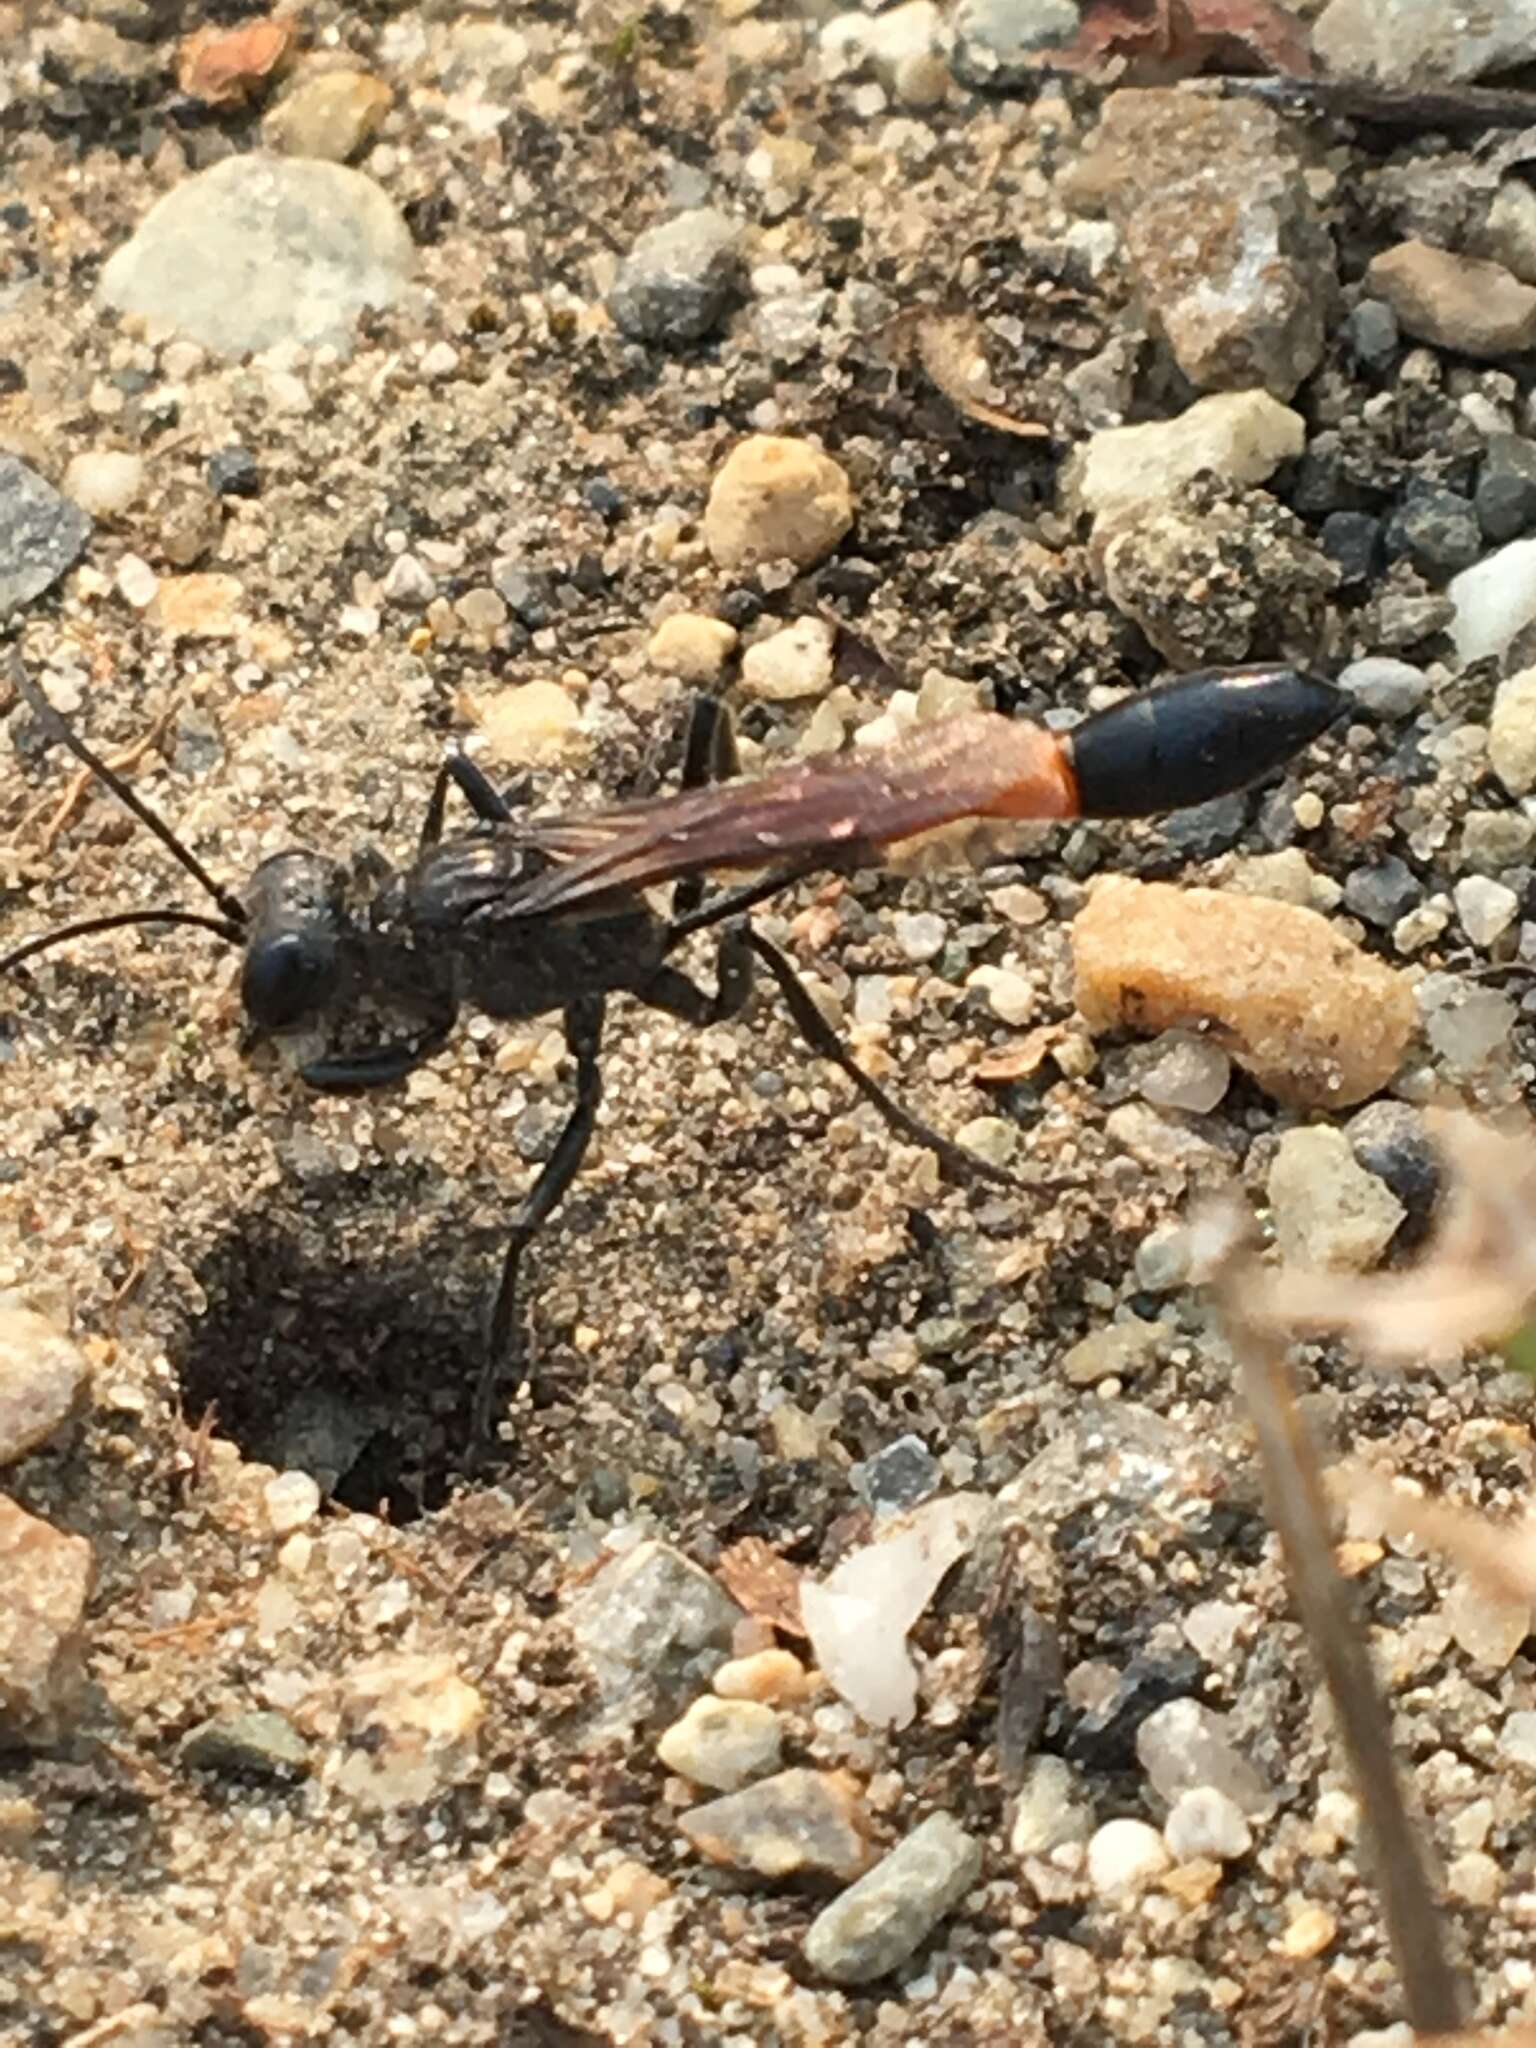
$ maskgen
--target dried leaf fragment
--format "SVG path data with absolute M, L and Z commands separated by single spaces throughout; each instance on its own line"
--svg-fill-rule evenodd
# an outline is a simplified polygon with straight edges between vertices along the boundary
M 977 369 L 985 376 L 986 364 L 974 324 L 961 316 L 927 316 L 915 323 L 913 333 L 916 356 L 927 376 L 961 413 L 981 424 L 1018 438 L 1049 439 L 1052 430 L 1042 423 L 1023 420 L 976 395 Z
M 234 105 L 255 94 L 256 90 L 275 75 L 292 52 L 298 36 L 294 19 L 276 16 L 248 21 L 228 30 L 207 26 L 184 39 L 178 54 L 178 83 L 184 94 L 214 107 Z
M 1127 83 L 1169 83 L 1199 73 L 1208 63 L 1220 71 L 1238 66 L 1303 78 L 1312 77 L 1314 66 L 1308 34 L 1289 9 L 1273 0 L 1085 0 L 1076 38 L 1049 57 L 1056 67 L 1098 73 L 1115 64 Z
M 807 1633 L 800 1612 L 800 1574 L 784 1557 L 762 1538 L 747 1536 L 723 1551 L 716 1564 L 716 1575 L 723 1587 L 747 1614 L 786 1633 L 802 1637 Z

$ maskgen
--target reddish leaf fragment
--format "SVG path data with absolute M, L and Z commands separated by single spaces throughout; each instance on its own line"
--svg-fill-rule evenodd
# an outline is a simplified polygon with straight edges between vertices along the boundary
M 204 28 L 189 36 L 181 46 L 178 59 L 178 83 L 185 94 L 212 106 L 234 105 L 247 98 L 278 71 L 292 50 L 296 39 L 296 25 L 291 18 L 271 17 L 249 21 L 231 29 Z
M 800 1573 L 762 1538 L 746 1537 L 722 1552 L 716 1567 L 716 1576 L 729 1594 L 753 1618 L 767 1623 L 785 1633 L 802 1637 L 807 1634 L 800 1615 Z
M 1085 0 L 1077 39 L 1050 57 L 1056 66 L 1096 73 L 1111 65 L 1123 66 L 1120 76 L 1126 83 L 1165 83 L 1198 73 L 1209 64 L 1217 69 L 1250 68 L 1299 77 L 1312 77 L 1314 69 L 1308 33 L 1290 10 L 1273 0 Z

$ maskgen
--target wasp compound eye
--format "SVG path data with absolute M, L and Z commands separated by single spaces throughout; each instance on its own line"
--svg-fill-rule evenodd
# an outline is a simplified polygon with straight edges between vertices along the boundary
M 323 1010 L 335 984 L 336 947 L 329 937 L 318 932 L 289 932 L 258 939 L 248 950 L 242 971 L 242 1003 L 251 1022 L 268 1031 L 281 1031 L 299 1024 Z

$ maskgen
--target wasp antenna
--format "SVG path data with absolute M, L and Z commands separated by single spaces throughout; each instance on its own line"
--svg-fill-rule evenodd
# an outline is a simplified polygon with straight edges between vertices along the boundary
M 243 922 L 215 918 L 201 913 L 168 908 L 134 910 L 102 914 L 58 927 L 27 942 L 0 957 L 0 977 L 37 955 L 69 940 L 127 926 L 157 924 L 191 926 L 210 931 L 232 945 L 244 944 L 245 930 Z
M 173 829 L 76 733 L 26 672 L 18 656 L 13 656 L 10 676 L 18 692 L 51 736 L 60 741 L 162 844 L 207 893 L 231 923 L 244 928 L 246 913 L 238 898 L 216 881 Z

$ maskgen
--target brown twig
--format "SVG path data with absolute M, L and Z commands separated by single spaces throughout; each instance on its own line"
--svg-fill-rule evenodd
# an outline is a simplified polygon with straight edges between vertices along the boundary
M 1259 1448 L 1263 1487 L 1269 1517 L 1281 1540 L 1294 1604 L 1324 1676 L 1362 1808 L 1384 1920 L 1403 1984 L 1408 2020 L 1418 2035 L 1454 2034 L 1468 2011 L 1461 1980 L 1447 1950 L 1445 1916 L 1436 1898 L 1421 1831 L 1408 1810 L 1393 1758 L 1391 1720 L 1347 1586 L 1336 1565 L 1315 1445 L 1297 1409 L 1282 1341 L 1248 1321 L 1243 1308 L 1243 1261 L 1230 1256 L 1218 1294 Z

